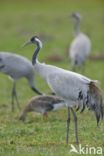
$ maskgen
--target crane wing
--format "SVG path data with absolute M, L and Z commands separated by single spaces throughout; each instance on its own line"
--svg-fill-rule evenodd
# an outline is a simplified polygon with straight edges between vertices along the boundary
M 82 90 L 83 94 L 87 94 L 86 93 L 88 89 L 88 84 L 89 84 L 91 80 L 79 74 L 77 74 L 73 72 L 66 72 L 62 71 L 64 72 L 59 72 L 55 73 L 55 72 L 51 74 L 49 74 L 48 79 L 49 80 L 47 80 L 50 87 L 55 93 L 65 98 L 66 99 L 75 100 L 73 101 L 78 100 L 80 90 L 81 92 Z

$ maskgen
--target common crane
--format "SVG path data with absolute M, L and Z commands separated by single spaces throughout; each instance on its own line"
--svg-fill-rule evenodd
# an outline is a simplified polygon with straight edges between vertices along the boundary
M 28 103 L 22 112 L 19 119 L 24 121 L 28 112 L 38 112 L 42 114 L 47 117 L 49 111 L 54 111 L 59 109 L 65 106 L 65 103 L 63 99 L 55 95 L 48 95 L 40 96 L 42 95 L 34 97 L 28 102 Z
M 87 35 L 81 32 L 80 31 L 80 27 L 81 15 L 78 13 L 74 13 L 70 16 L 73 18 L 75 24 L 74 29 L 75 33 L 75 37 L 70 46 L 69 51 L 69 56 L 71 60 L 72 69 L 75 70 L 76 68 L 81 66 L 82 64 L 83 66 L 90 53 L 91 49 L 91 41 Z
M 18 107 L 19 108 L 20 108 L 16 92 L 16 81 L 20 79 L 21 78 L 25 77 L 28 81 L 29 85 L 34 92 L 36 92 L 36 93 L 41 95 L 42 93 L 38 90 L 36 88 L 34 84 L 34 68 L 32 64 L 28 59 L 24 57 L 13 53 L 7 52 L 0 52 L 0 72 L 1 72 L 8 75 L 9 76 L 13 79 L 13 83 L 12 96 L 11 94 L 12 98 L 11 100 L 12 108 L 12 112 L 14 109 L 14 101 L 15 99 Z
M 34 68 L 41 76 L 47 83 L 53 92 L 58 96 L 62 97 L 64 100 L 68 108 L 67 130 L 66 137 L 66 141 L 68 144 L 68 136 L 70 121 L 70 111 L 71 111 L 74 117 L 75 126 L 76 142 L 77 144 L 78 142 L 77 121 L 77 117 L 73 109 L 74 106 L 78 105 L 81 109 L 82 111 L 85 109 L 86 105 L 89 109 L 94 111 L 96 117 L 97 123 L 98 124 L 100 120 L 103 115 L 104 111 L 101 91 L 97 85 L 97 81 L 93 80 L 90 79 L 80 74 L 70 71 L 65 70 L 61 68 L 55 67 L 57 66 L 49 65 L 44 63 L 40 63 L 37 58 L 39 52 L 42 47 L 42 43 L 37 36 L 33 36 L 25 45 L 30 44 L 36 44 L 37 47 L 33 55 L 32 59 L 32 63 L 34 66 Z

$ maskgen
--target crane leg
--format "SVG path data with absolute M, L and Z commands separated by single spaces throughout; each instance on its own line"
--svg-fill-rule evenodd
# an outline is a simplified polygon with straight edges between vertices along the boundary
M 13 82 L 12 95 L 12 102 L 11 100 L 12 108 L 12 113 L 14 110 L 14 98 L 15 98 L 14 94 L 14 90 L 15 86 L 14 88 L 15 82 Z
M 12 103 L 11 101 L 12 105 L 12 111 L 14 111 L 14 99 L 15 99 L 18 107 L 20 110 L 20 107 L 17 96 L 16 91 L 16 82 L 13 83 L 12 96 Z
M 71 108 L 72 113 L 74 117 L 75 129 L 76 140 L 76 144 L 78 144 L 79 143 L 78 138 L 78 130 L 77 121 L 77 117 L 73 109 Z
M 66 137 L 66 142 L 68 145 L 68 140 L 69 132 L 70 120 L 70 108 L 68 106 L 68 115 L 67 124 Z

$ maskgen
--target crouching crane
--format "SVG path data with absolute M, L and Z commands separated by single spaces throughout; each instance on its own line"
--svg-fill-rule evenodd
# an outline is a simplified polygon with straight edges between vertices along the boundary
M 34 97 L 28 102 L 28 103 L 22 112 L 19 118 L 19 119 L 24 121 L 26 118 L 27 113 L 30 112 L 37 112 L 43 114 L 43 116 L 47 117 L 48 116 L 48 112 L 57 110 L 65 106 L 64 100 L 61 98 L 57 96 L 53 95 L 47 95 L 41 96 L 42 95 Z
M 21 78 L 25 77 L 28 81 L 29 85 L 34 92 L 36 92 L 36 93 L 41 95 L 42 93 L 38 90 L 36 88 L 34 84 L 34 67 L 33 67 L 31 62 L 26 58 L 22 56 L 8 52 L 0 52 L 0 72 L 1 72 L 8 75 L 9 76 L 13 79 L 13 87 L 11 97 L 12 95 L 11 105 L 12 103 L 12 112 L 14 109 L 14 101 L 15 99 L 18 107 L 19 108 L 20 108 L 16 92 L 16 81 L 20 79 Z
M 47 83 L 53 92 L 57 95 L 63 98 L 68 108 L 67 130 L 66 137 L 66 141 L 68 144 L 68 137 L 70 121 L 70 111 L 71 111 L 74 117 L 75 126 L 76 142 L 77 144 L 79 141 L 78 142 L 77 117 L 73 109 L 74 105 L 75 107 L 77 103 L 81 109 L 84 110 L 85 107 L 87 107 L 93 111 L 94 111 L 96 117 L 97 123 L 98 124 L 100 120 L 103 116 L 104 110 L 104 108 L 102 100 L 102 95 L 100 90 L 98 86 L 97 87 L 97 82 L 94 80 L 92 80 L 80 74 L 62 69 L 55 66 L 42 63 L 39 62 L 37 58 L 39 52 L 42 47 L 42 43 L 37 36 L 35 36 L 31 38 L 25 45 L 30 44 L 36 44 L 37 47 L 33 55 L 32 59 L 32 63 L 34 66 L 34 68 L 41 76 Z

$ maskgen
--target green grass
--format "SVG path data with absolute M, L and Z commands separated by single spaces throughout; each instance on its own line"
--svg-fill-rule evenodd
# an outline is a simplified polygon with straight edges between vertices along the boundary
M 74 11 L 79 11 L 83 16 L 83 20 L 81 26 L 82 31 L 88 34 L 92 41 L 92 53 L 104 53 L 104 4 L 103 0 L 86 0 L 88 1 L 80 0 L 65 0 L 55 1 L 57 0 L 50 1 L 46 0 L 42 1 L 23 0 L 23 1 L 18 0 L 18 1 L 9 0 L 9 1 L 4 0 L 0 2 L 0 51 L 9 51 L 17 53 L 27 57 L 31 59 L 34 50 L 34 46 L 29 46 L 23 49 L 20 49 L 20 46 L 26 41 L 34 34 L 44 34 L 51 38 L 44 41 L 44 45 L 39 57 L 40 60 L 66 69 L 70 69 L 70 65 L 67 56 L 67 49 L 69 45 L 73 38 L 73 26 L 72 22 L 69 18 L 70 13 Z M 27 120 L 24 124 L 18 120 L 20 113 L 17 109 L 17 107 L 15 113 L 11 113 L 10 97 L 11 93 L 12 83 L 4 74 L 0 74 L 0 156 L 26 156 L 30 155 L 41 156 L 66 156 L 70 155 L 73 156 L 78 154 L 70 154 L 70 144 L 74 144 L 75 140 L 73 117 L 72 119 L 69 136 L 69 145 L 67 146 L 65 142 L 67 113 L 66 108 L 62 109 L 57 112 L 50 113 L 47 121 L 43 120 L 42 116 L 35 113 L 29 114 Z M 91 147 L 99 147 L 99 146 L 103 148 L 103 156 L 104 154 L 104 122 L 101 123 L 99 129 L 96 125 L 96 122 L 93 113 L 89 112 L 86 110 L 83 114 L 77 113 L 78 117 L 79 129 L 79 139 L 80 143 L 84 146 L 88 145 Z M 103 90 L 104 90 L 104 61 L 98 61 L 94 62 L 89 60 L 86 66 L 85 75 L 93 79 L 98 79 Z M 29 88 L 26 80 L 23 79 L 18 82 L 17 86 L 17 90 L 22 109 L 31 97 L 35 95 Z M 46 93 L 50 91 L 46 83 L 38 76 L 36 76 L 36 86 L 42 91 Z M 62 62 L 53 62 L 46 59 L 49 55 L 55 54 L 56 53 L 64 58 Z

